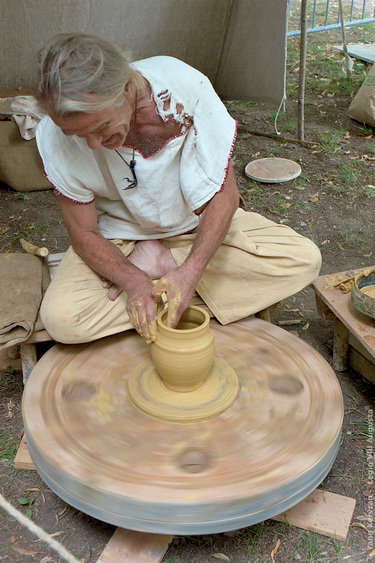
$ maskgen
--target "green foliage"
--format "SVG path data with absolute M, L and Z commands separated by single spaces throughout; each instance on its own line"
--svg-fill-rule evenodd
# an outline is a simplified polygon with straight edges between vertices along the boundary
M 322 130 L 318 131 L 318 136 L 323 154 L 332 154 L 340 147 L 340 143 L 346 132 L 341 129 L 336 130 Z
M 22 506 L 27 507 L 25 511 L 24 510 L 24 515 L 29 518 L 31 518 L 33 513 L 30 507 L 31 507 L 35 501 L 36 500 L 32 497 L 25 496 L 23 497 L 18 498 L 18 503 Z
M 0 461 L 5 462 L 3 463 L 9 464 L 13 463 L 15 456 L 17 452 L 17 446 L 14 439 L 9 438 L 5 440 L 4 439 L 0 439 Z

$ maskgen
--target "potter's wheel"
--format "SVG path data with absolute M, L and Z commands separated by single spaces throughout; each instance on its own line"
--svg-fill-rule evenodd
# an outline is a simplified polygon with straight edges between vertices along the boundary
M 211 322 L 216 345 L 216 359 L 229 363 L 238 376 L 239 388 L 236 400 L 221 414 L 202 421 L 174 422 L 148 415 L 134 405 L 127 394 L 127 380 L 137 365 L 149 357 L 149 347 L 138 335 L 132 332 L 106 338 L 90 344 L 73 346 L 57 345 L 45 354 L 34 369 L 26 386 L 23 403 L 26 438 L 32 458 L 41 476 L 54 492 L 76 508 L 106 522 L 129 529 L 167 534 L 203 534 L 232 530 L 257 523 L 280 513 L 299 502 L 320 484 L 333 464 L 339 444 L 343 412 L 341 392 L 334 373 L 325 360 L 304 342 L 280 328 L 255 318 L 227 326 Z

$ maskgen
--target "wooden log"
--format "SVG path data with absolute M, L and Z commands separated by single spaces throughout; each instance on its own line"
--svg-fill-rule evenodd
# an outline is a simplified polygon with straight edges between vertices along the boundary
M 248 133 L 255 136 L 261 136 L 273 139 L 282 142 L 287 142 L 296 144 L 300 144 L 313 147 L 319 145 L 318 142 L 303 140 L 296 138 L 291 138 L 279 135 L 261 132 L 250 129 L 249 127 L 245 125 L 239 124 L 237 128 L 239 132 L 243 132 Z
M 33 255 L 42 257 L 46 257 L 49 253 L 49 252 L 48 248 L 44 247 L 39 247 L 29 242 L 22 238 L 18 240 L 20 240 L 21 245 L 25 251 L 27 253 Z

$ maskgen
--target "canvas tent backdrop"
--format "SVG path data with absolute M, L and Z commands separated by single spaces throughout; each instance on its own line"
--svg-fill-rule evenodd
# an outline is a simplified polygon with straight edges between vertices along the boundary
M 75 31 L 93 33 L 107 38 L 126 50 L 130 50 L 133 60 L 159 55 L 175 56 L 200 70 L 209 77 L 222 99 L 243 99 L 268 102 L 279 106 L 284 96 L 285 84 L 287 13 L 287 0 L 108 0 L 71 0 L 67 2 L 44 0 L 0 0 L 0 66 L 1 70 L 0 87 L 17 87 L 34 83 L 36 54 L 49 38 L 57 33 Z

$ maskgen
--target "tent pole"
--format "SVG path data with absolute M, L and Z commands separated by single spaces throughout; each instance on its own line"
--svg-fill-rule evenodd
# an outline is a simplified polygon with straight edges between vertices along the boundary
M 299 80 L 298 109 L 298 139 L 304 140 L 304 107 L 305 85 L 306 54 L 307 34 L 307 0 L 302 0 L 301 3 L 300 28 L 301 31 L 300 36 L 300 57 Z
M 347 79 L 351 78 L 353 63 L 348 53 L 346 41 L 345 28 L 342 0 L 339 0 L 339 9 L 341 29 L 343 46 L 344 60 L 344 69 Z

